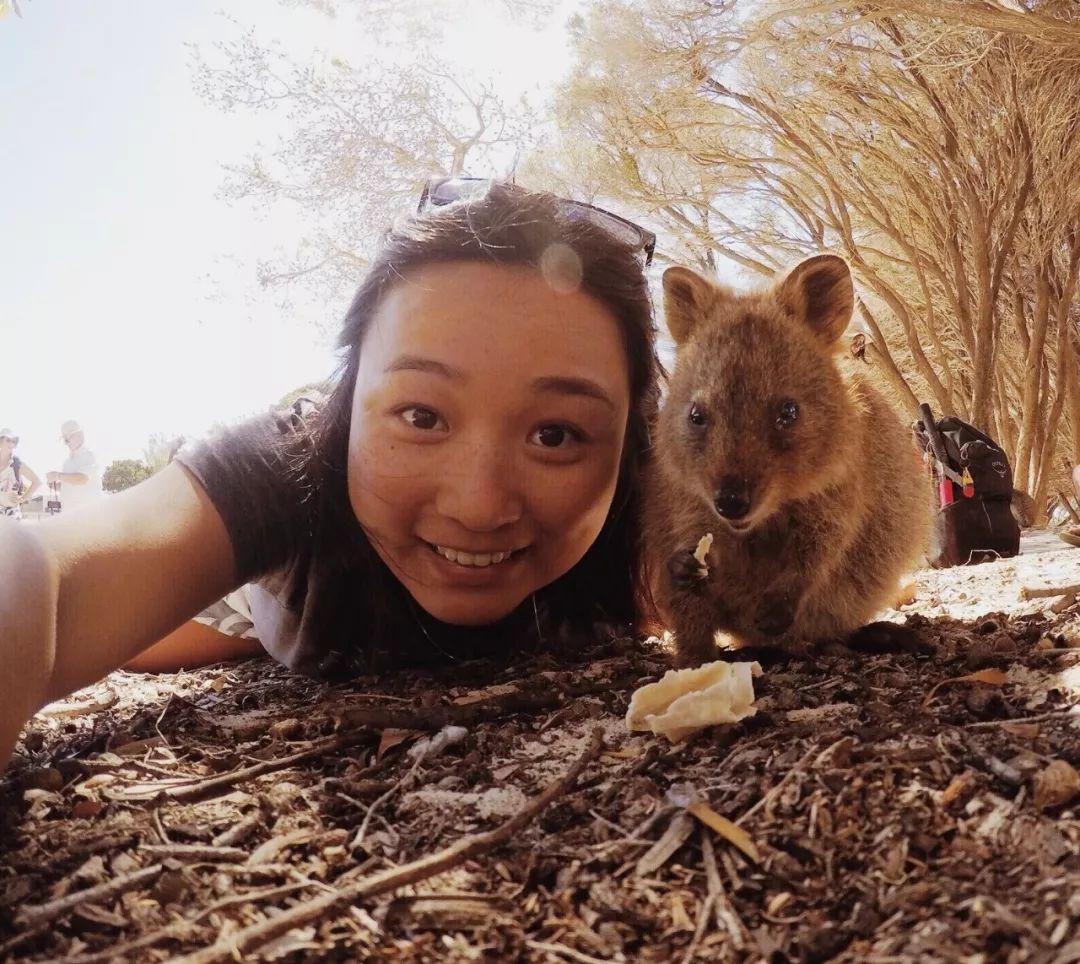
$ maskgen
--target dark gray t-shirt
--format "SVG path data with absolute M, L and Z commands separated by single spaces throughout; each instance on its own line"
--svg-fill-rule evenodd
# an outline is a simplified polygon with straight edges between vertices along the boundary
M 291 409 L 266 414 L 219 431 L 207 439 L 184 448 L 176 457 L 200 482 L 222 518 L 235 552 L 237 583 L 246 584 L 256 636 L 271 655 L 292 668 L 314 674 L 325 649 L 312 638 L 313 606 L 319 605 L 318 581 L 313 549 L 314 500 L 300 473 L 290 464 L 308 445 L 310 407 L 299 403 Z

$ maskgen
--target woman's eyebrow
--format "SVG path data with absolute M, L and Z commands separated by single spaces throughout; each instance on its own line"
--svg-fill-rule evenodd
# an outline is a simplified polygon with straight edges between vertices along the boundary
M 425 372 L 439 375 L 456 380 L 464 380 L 464 374 L 458 369 L 439 361 L 421 356 L 405 354 L 397 357 L 384 369 L 384 373 L 389 373 L 407 370 Z
M 546 376 L 533 380 L 532 385 L 533 391 L 594 398 L 603 402 L 613 409 L 617 408 L 608 394 L 595 382 L 585 378 L 565 376 Z

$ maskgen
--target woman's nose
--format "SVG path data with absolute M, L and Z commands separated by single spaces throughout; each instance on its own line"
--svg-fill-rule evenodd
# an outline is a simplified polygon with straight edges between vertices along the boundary
M 456 454 L 452 464 L 447 465 L 440 481 L 436 507 L 440 514 L 452 519 L 464 527 L 476 531 L 492 531 L 518 521 L 522 514 L 523 502 L 513 461 L 500 452 L 498 446 L 484 444 Z

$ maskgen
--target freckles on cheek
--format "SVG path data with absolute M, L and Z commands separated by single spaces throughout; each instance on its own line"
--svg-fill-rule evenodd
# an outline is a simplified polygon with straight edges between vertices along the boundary
M 349 488 L 355 514 L 361 522 L 369 525 L 373 524 L 388 491 L 393 489 L 392 477 L 399 474 L 393 465 L 396 446 L 389 440 L 380 438 L 380 434 L 364 421 L 362 417 L 358 416 L 349 444 Z
M 567 553 L 583 554 L 602 528 L 611 505 L 617 482 L 617 463 L 613 461 L 611 465 L 601 466 L 583 477 L 562 479 L 556 482 L 550 480 L 544 485 L 536 505 L 537 516 L 542 516 L 549 531 L 560 533 Z

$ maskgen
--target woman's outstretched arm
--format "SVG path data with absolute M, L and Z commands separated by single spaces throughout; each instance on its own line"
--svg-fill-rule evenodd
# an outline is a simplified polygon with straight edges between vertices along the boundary
M 104 676 L 171 632 L 236 586 L 234 555 L 225 527 L 205 492 L 180 464 L 174 463 L 144 483 L 100 502 L 93 511 L 32 526 L 7 525 L 0 532 L 0 653 L 0 766 L 5 764 L 22 724 L 40 707 Z
M 26 719 L 43 704 L 51 677 L 55 652 L 55 618 L 58 584 L 55 564 L 31 527 L 0 517 L 0 770 L 6 764 L 12 746 Z

